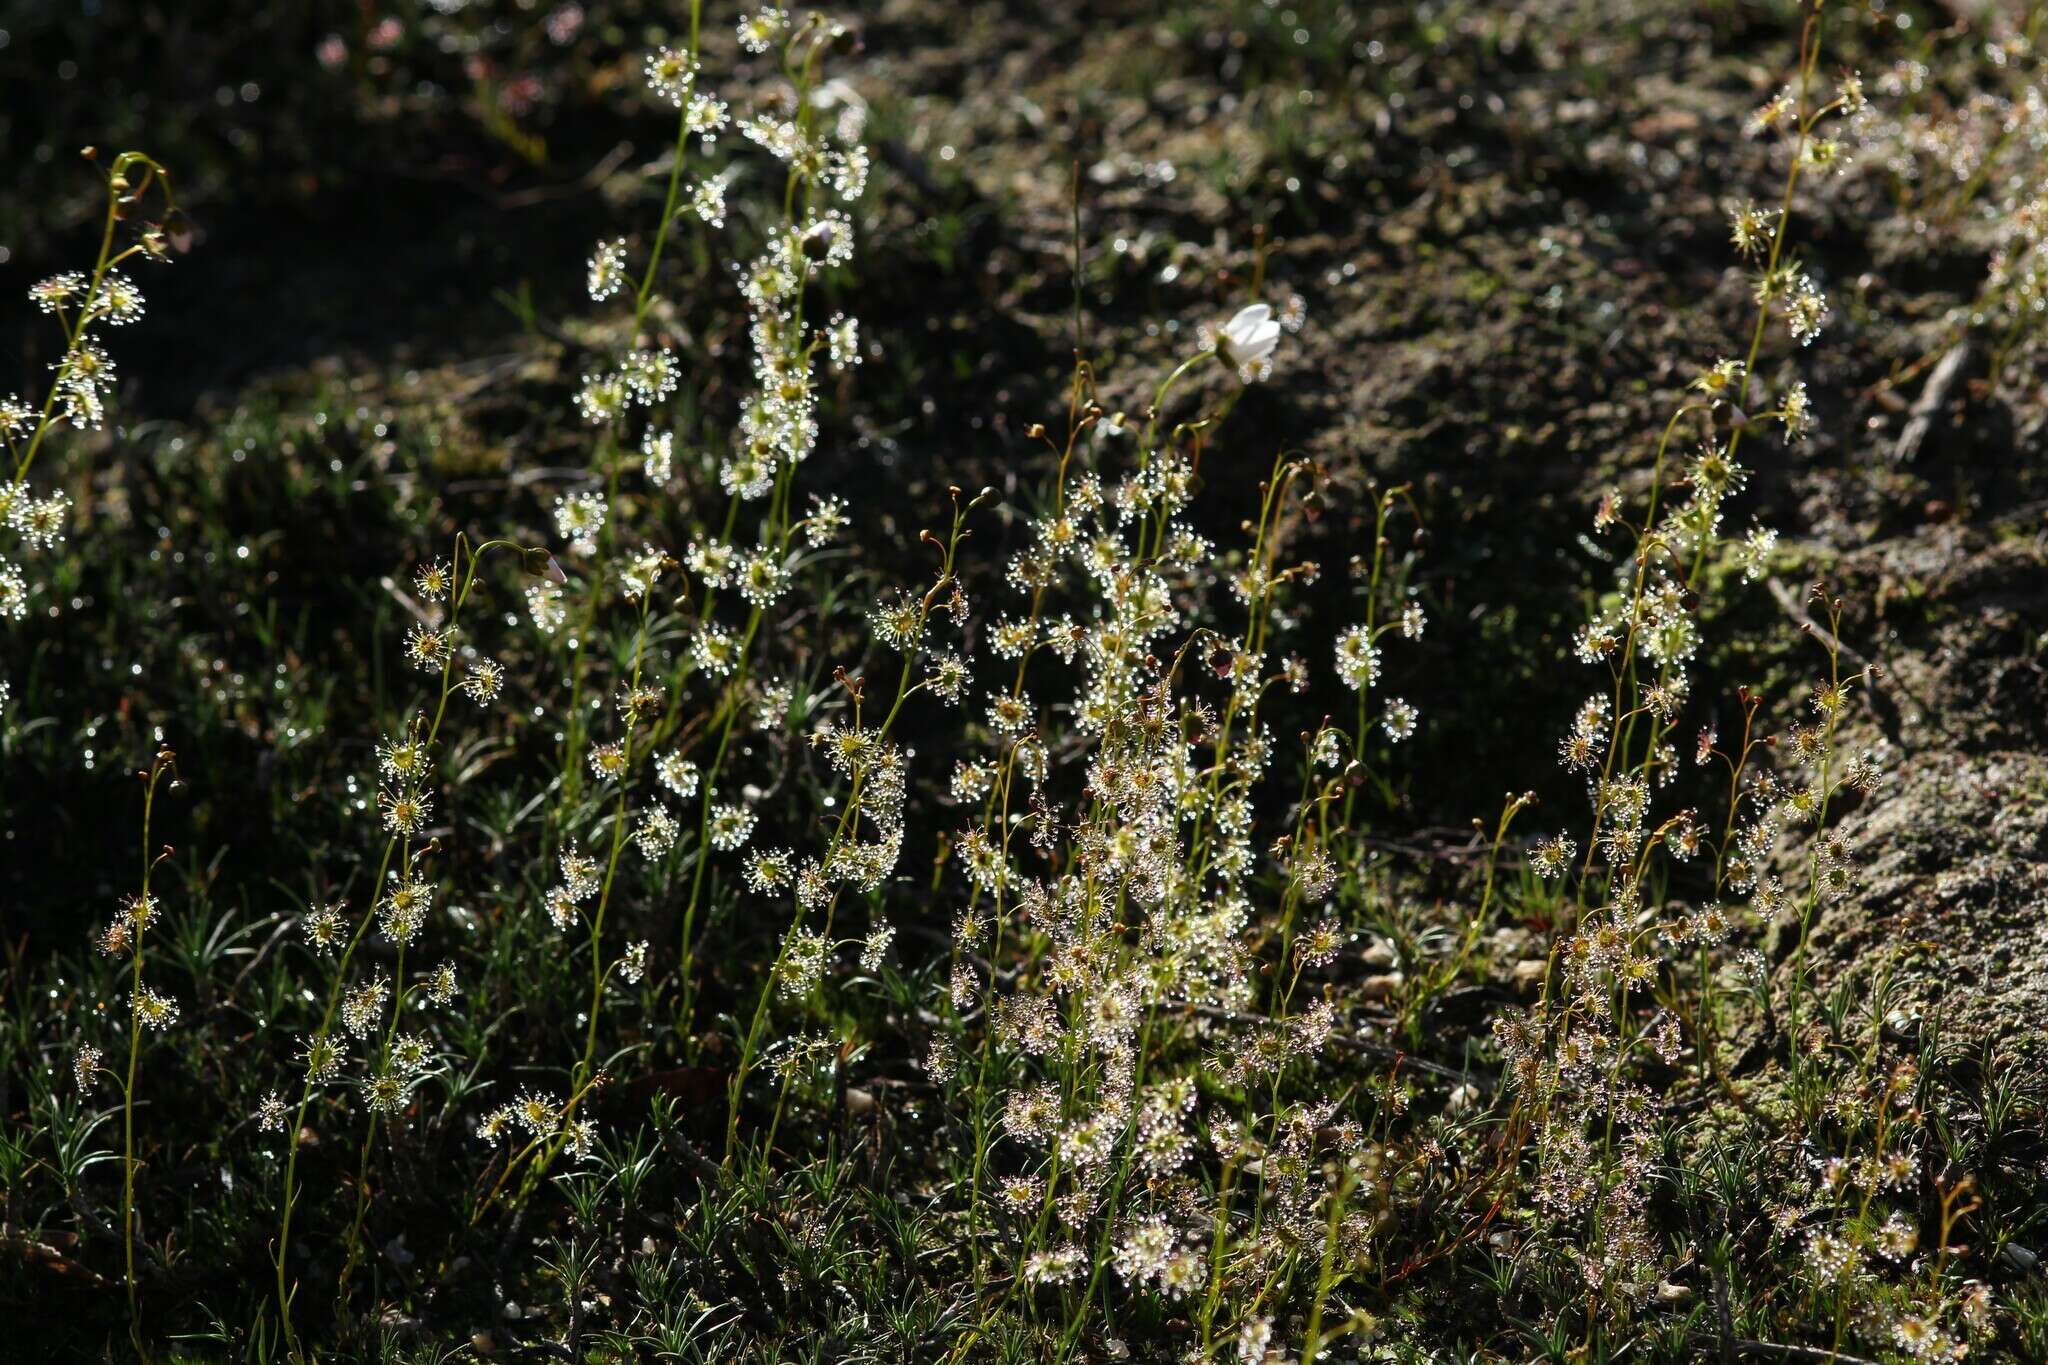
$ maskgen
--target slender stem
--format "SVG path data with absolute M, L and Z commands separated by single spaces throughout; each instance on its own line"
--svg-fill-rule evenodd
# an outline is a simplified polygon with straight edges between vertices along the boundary
M 144 1025 L 140 1013 L 145 935 L 155 917 L 150 888 L 152 870 L 159 856 L 152 854 L 151 829 L 155 793 L 164 773 L 170 769 L 172 760 L 169 750 L 160 750 L 147 775 L 142 825 L 142 869 L 140 898 L 131 917 L 134 938 L 130 979 L 129 1051 L 123 1088 L 123 1191 L 121 1216 L 124 1246 L 124 1276 L 129 1309 L 131 1343 L 142 1360 L 150 1357 L 143 1340 L 134 1252 L 135 1234 L 134 1192 L 136 1164 L 134 1153 L 134 1098 Z

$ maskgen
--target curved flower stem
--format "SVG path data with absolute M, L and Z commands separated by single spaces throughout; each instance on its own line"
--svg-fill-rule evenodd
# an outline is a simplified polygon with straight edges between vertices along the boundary
M 77 316 L 64 320 L 65 351 L 48 390 L 36 426 L 9 482 L 19 484 L 26 476 L 46 436 L 55 424 L 56 400 L 67 379 L 86 328 L 100 302 L 100 289 L 109 270 L 142 249 L 132 246 L 117 254 L 112 249 L 116 223 L 123 217 L 123 206 L 141 201 L 154 181 L 160 183 L 167 214 L 175 211 L 168 171 L 147 155 L 132 151 L 117 155 L 109 170 L 109 201 L 95 264 Z M 145 168 L 141 185 L 126 185 L 126 171 L 137 165 Z

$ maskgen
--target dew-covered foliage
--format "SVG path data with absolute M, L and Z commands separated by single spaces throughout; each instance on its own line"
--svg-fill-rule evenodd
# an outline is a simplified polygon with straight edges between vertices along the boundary
M 0 47 L 48 96 L 0 119 L 20 141 L 0 270 L 23 274 L 0 387 L 0 903 L 5 905 L 0 1264 L 9 1359 L 195 1361 L 1924 1361 L 2046 1358 L 2048 877 L 2048 6 L 1348 4 L 1332 0 L 810 8 L 438 0 L 306 18 L 271 5 L 29 16 Z

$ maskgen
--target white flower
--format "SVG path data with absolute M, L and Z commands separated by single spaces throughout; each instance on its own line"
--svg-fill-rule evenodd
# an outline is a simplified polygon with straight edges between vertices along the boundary
M 544 634 L 552 636 L 566 621 L 566 608 L 561 587 L 549 581 L 529 585 L 525 592 L 528 608 L 537 629 Z
M 1247 306 L 1239 311 L 1223 326 L 1219 346 L 1227 352 L 1228 358 L 1241 366 L 1254 365 L 1271 355 L 1277 346 L 1281 330 L 1270 306 L 1262 303 Z
M 669 752 L 657 759 L 655 765 L 659 782 L 686 802 L 697 792 L 699 781 L 699 773 L 696 765 L 678 752 Z
M 669 482 L 673 474 L 673 459 L 674 439 L 672 433 L 650 431 L 644 435 L 641 448 L 643 459 L 643 474 L 648 482 L 658 487 Z
M 587 265 L 587 290 L 593 301 L 602 301 L 618 293 L 625 281 L 626 252 L 624 239 L 615 239 L 597 244 Z
M 737 35 L 741 46 L 751 53 L 765 53 L 788 32 L 790 21 L 788 12 L 770 4 L 742 19 L 737 26 Z
M 664 809 L 657 805 L 643 813 L 640 823 L 633 836 L 645 856 L 651 859 L 658 859 L 664 856 L 673 848 L 680 831 L 675 819 Z
M 724 225 L 726 210 L 726 184 L 723 176 L 713 176 L 699 183 L 691 195 L 691 210 L 709 226 L 716 228 Z
M 0 561 L 0 619 L 22 620 L 28 613 L 29 587 L 27 579 L 16 566 Z
M 680 110 L 693 92 L 697 64 L 694 54 L 677 52 L 664 46 L 648 56 L 645 66 L 645 76 L 650 89 Z

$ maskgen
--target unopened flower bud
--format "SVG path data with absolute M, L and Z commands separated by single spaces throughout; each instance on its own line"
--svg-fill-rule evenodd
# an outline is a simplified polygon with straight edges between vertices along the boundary
M 823 261 L 831 255 L 837 228 L 831 220 L 827 219 L 814 224 L 804 232 L 800 243 L 802 252 L 807 259 L 814 261 Z

